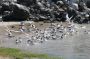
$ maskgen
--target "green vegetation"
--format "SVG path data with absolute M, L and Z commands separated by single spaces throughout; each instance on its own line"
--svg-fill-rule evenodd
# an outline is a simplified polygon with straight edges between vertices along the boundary
M 16 59 L 24 59 L 25 57 L 30 59 L 34 58 L 41 59 L 61 59 L 63 58 L 51 57 L 45 54 L 39 54 L 29 53 L 28 51 L 28 53 L 20 51 L 20 50 L 12 48 L 0 48 L 0 56 L 4 56 L 13 57 Z

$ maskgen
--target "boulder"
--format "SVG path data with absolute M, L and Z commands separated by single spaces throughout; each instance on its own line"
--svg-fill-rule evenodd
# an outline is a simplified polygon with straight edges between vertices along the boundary
M 23 20 L 21 21 L 26 20 L 29 18 L 29 9 L 25 6 L 15 3 L 11 3 L 10 6 L 12 8 L 12 12 L 10 14 L 3 16 L 3 21 L 20 21 Z
M 90 7 L 90 1 L 87 1 L 86 4 L 89 9 Z
M 17 0 L 17 3 L 27 6 L 29 6 L 35 4 L 36 0 Z
M 4 12 L 5 11 L 11 11 L 10 7 L 9 6 L 9 2 L 4 2 L 6 3 L 2 3 L 0 7 L 0 14 L 2 14 L 3 16 Z

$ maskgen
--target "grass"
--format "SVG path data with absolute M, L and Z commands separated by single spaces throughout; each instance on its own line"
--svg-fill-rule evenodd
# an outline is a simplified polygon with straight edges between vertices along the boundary
M 24 59 L 26 57 L 30 59 L 34 58 L 41 59 L 63 59 L 61 58 L 48 56 L 47 54 L 36 54 L 28 52 L 29 53 L 25 52 L 24 52 L 18 49 L 10 48 L 0 48 L 0 56 L 5 56 L 12 57 L 16 59 Z

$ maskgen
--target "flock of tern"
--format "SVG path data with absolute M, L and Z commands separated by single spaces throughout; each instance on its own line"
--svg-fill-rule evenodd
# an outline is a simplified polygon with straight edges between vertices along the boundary
M 26 26 L 24 21 L 20 22 L 19 30 L 18 31 L 12 30 L 11 30 L 7 27 L 6 26 L 7 29 L 6 30 L 8 33 L 7 37 L 10 38 L 14 38 L 15 40 L 15 42 L 17 45 L 23 42 L 23 39 L 26 40 L 27 45 L 34 45 L 38 43 L 44 43 L 45 41 L 52 40 L 61 40 L 67 38 L 67 36 L 73 36 L 78 33 L 78 29 L 79 29 L 77 25 L 72 22 L 66 22 L 66 26 L 62 24 L 62 22 L 58 24 L 54 23 L 49 23 L 51 24 L 47 27 L 43 29 L 40 29 L 38 28 L 34 25 L 30 23 L 29 22 L 28 28 L 24 27 Z M 13 32 L 19 33 L 18 32 L 22 33 L 21 36 L 15 37 L 17 36 L 13 35 L 12 31 Z M 87 31 L 83 31 L 87 34 L 90 32 Z M 85 29 L 85 27 L 83 26 L 80 27 L 83 29 Z M 41 26 L 44 24 L 40 25 L 42 24 L 39 25 Z M 22 35 L 23 33 L 23 37 Z

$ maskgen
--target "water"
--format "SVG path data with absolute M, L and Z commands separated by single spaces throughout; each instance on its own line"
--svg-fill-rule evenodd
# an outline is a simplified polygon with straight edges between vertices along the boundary
M 78 33 L 73 35 L 74 36 L 70 36 L 70 35 L 63 39 L 57 40 L 49 40 L 43 43 L 38 44 L 38 42 L 36 45 L 32 45 L 28 46 L 26 44 L 26 38 L 22 40 L 24 41 L 20 44 L 18 45 L 15 44 L 15 39 L 13 38 L 8 38 L 4 36 L 0 36 L 0 39 L 5 38 L 1 41 L 3 41 L 3 43 L 0 43 L 0 47 L 1 46 L 5 47 L 18 48 L 22 50 L 31 51 L 34 53 L 45 53 L 50 55 L 59 56 L 65 59 L 90 59 L 90 55 L 89 57 L 90 53 L 90 34 L 88 34 L 84 31 L 86 30 L 90 30 L 90 23 L 88 26 L 87 24 L 81 25 L 78 24 L 79 28 L 78 26 Z M 39 26 L 40 23 L 35 23 L 35 24 L 37 27 L 42 29 L 47 27 L 47 26 L 51 24 L 48 23 L 47 25 L 47 23 L 42 26 Z M 86 26 L 87 29 L 83 28 L 85 27 L 81 28 L 80 26 Z M 22 35 L 21 35 L 22 37 L 24 36 Z

